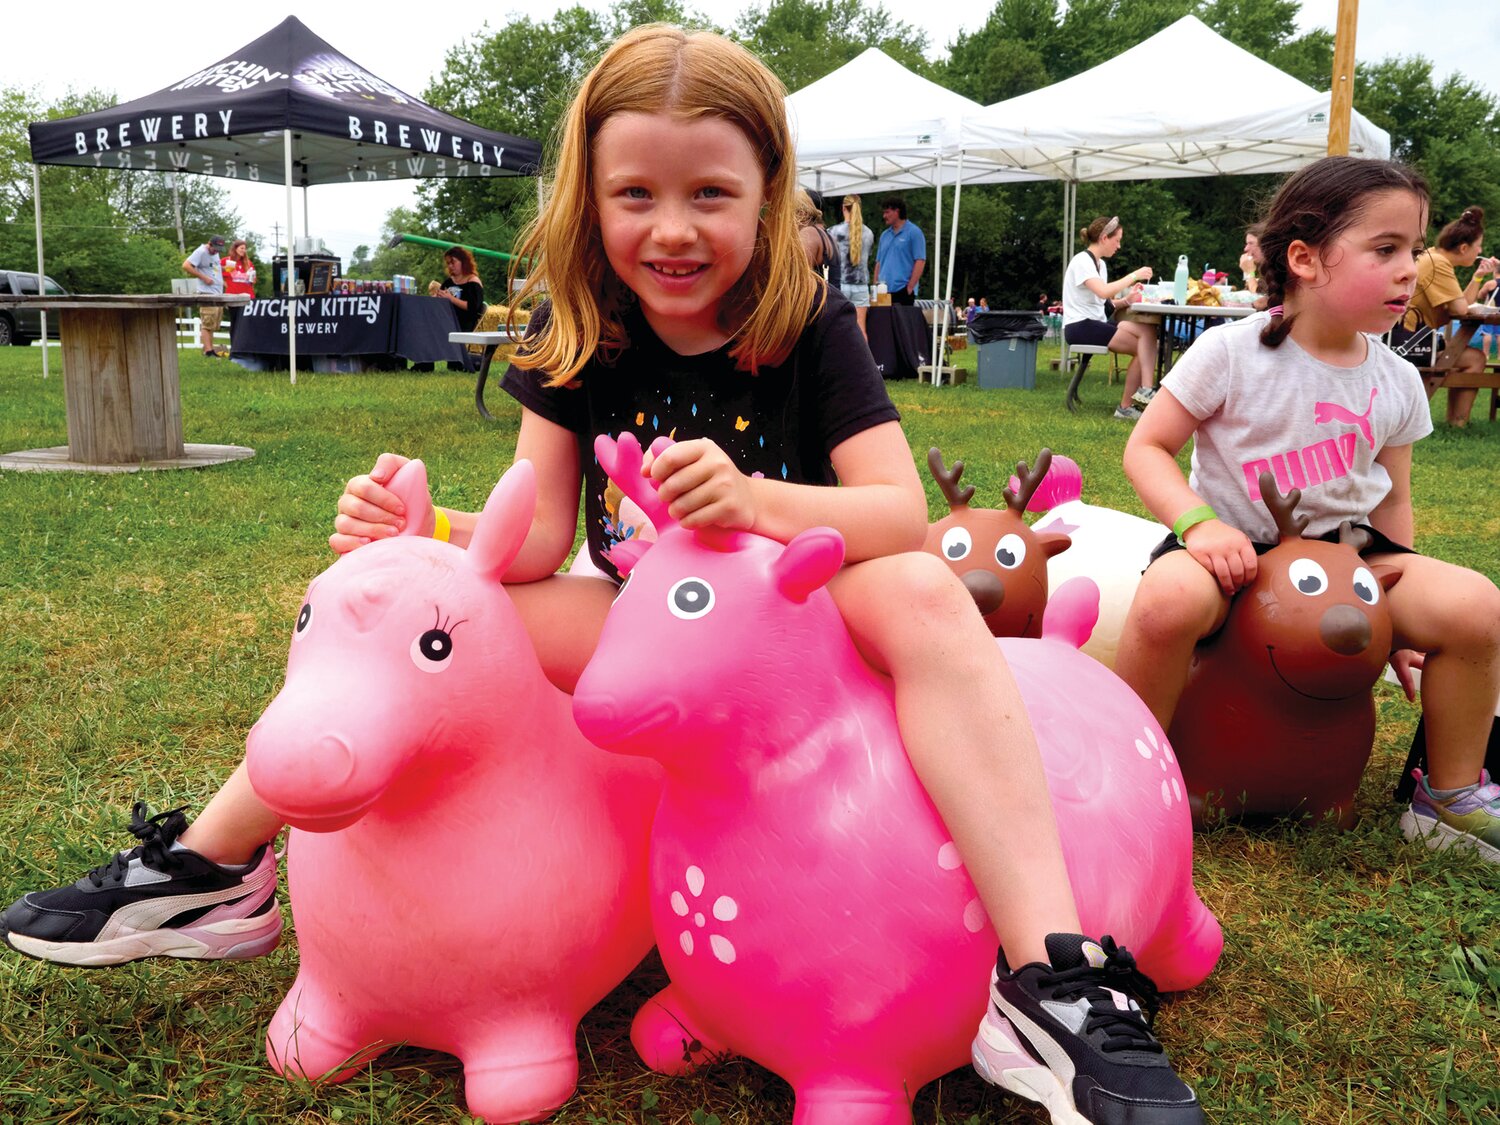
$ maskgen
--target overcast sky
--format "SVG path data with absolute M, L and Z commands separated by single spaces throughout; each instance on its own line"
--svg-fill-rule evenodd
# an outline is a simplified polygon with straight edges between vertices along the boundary
M 292 13 L 357 64 L 418 97 L 442 64 L 445 52 L 485 26 L 502 27 L 511 12 L 541 20 L 564 5 L 551 0 L 502 0 L 494 4 L 457 4 L 435 9 L 389 0 L 307 0 L 296 7 L 263 3 L 225 3 L 203 8 L 157 0 L 69 0 L 61 4 L 5 3 L 5 47 L 0 84 L 33 87 L 45 98 L 59 97 L 69 89 L 105 89 L 124 102 L 154 92 L 256 39 Z M 1455 71 L 1490 90 L 1500 92 L 1500 4 L 1454 0 L 1362 0 L 1356 53 L 1362 61 L 1403 54 L 1423 54 L 1432 60 L 1439 78 Z M 308 195 L 309 230 L 348 262 L 356 244 L 376 244 L 386 212 L 413 199 L 412 181 L 316 186 Z M 984 0 L 882 0 L 894 17 L 924 29 L 936 56 L 962 31 L 980 28 L 994 5 Z M 284 191 L 277 185 L 229 184 L 223 180 L 247 230 L 270 237 L 275 223 L 286 223 Z M 1187 60 L 1180 75 L 1143 76 L 1143 88 L 1167 94 L 1183 84 L 1212 89 L 1212 76 L 1194 74 Z M 1333 27 L 1338 0 L 1303 0 L 1301 27 Z M 726 25 L 747 5 L 736 0 L 688 0 Z M 1216 97 L 1252 100 L 1255 92 L 1223 90 Z M 582 0 L 587 8 L 608 9 L 608 0 Z M 295 218 L 301 234 L 302 204 L 298 199 Z

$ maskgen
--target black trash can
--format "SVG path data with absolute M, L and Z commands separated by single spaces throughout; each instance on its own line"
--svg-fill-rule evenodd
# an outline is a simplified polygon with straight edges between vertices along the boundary
M 976 313 L 969 323 L 969 334 L 978 347 L 977 382 L 981 389 L 1017 388 L 1032 389 L 1035 385 L 1038 343 L 1046 334 L 1044 315 L 1034 310 L 991 310 Z

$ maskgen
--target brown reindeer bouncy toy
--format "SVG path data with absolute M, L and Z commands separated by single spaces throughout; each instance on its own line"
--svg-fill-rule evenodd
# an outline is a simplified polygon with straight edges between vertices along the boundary
M 1196 821 L 1215 808 L 1233 815 L 1334 815 L 1343 827 L 1352 823 L 1354 795 L 1374 742 L 1375 712 L 1371 690 L 1391 653 L 1392 625 L 1384 594 L 1401 576 L 1393 567 L 1367 565 L 1357 553 L 1369 542 L 1367 533 L 1343 522 L 1337 543 L 1300 537 L 1308 517 L 1294 515 L 1299 489 L 1282 498 L 1270 473 L 1260 475 L 1261 494 L 1279 529 L 1279 545 L 1260 557 L 1256 580 L 1236 594 L 1223 628 L 1199 645 L 1168 735 L 1178 757 Z
M 1040 638 L 1042 619 L 1048 596 L 1047 560 L 1072 544 L 1066 533 L 1034 531 L 1023 519 L 1026 505 L 1047 472 L 1052 456 L 1050 449 L 1040 450 L 1034 471 L 1023 461 L 1017 463 L 1018 490 L 1004 489 L 1005 509 L 970 509 L 968 503 L 975 491 L 973 486 L 958 487 L 965 465 L 959 459 L 946 471 L 940 451 L 934 446 L 928 456 L 929 468 L 950 506 L 950 515 L 930 525 L 923 549 L 944 559 L 967 587 L 993 636 Z

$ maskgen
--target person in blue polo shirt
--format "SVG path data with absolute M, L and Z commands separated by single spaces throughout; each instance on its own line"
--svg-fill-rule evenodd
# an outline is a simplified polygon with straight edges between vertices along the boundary
M 912 305 L 926 264 L 926 247 L 924 234 L 916 225 L 907 221 L 905 203 L 901 197 L 890 197 L 882 202 L 882 215 L 887 228 L 880 236 L 873 284 L 886 284 L 893 305 Z

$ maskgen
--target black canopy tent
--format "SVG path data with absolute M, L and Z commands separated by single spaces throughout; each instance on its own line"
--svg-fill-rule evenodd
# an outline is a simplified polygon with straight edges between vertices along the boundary
M 294 275 L 293 187 L 342 182 L 438 177 L 538 175 L 542 148 L 536 141 L 484 129 L 438 110 L 368 72 L 313 33 L 295 17 L 289 17 L 271 31 L 219 61 L 151 95 L 99 111 L 60 120 L 33 123 L 29 128 L 33 163 L 196 174 L 287 185 L 288 277 Z M 296 300 L 287 300 L 292 382 L 296 377 Z M 38 272 L 43 272 L 39 189 L 37 194 Z

